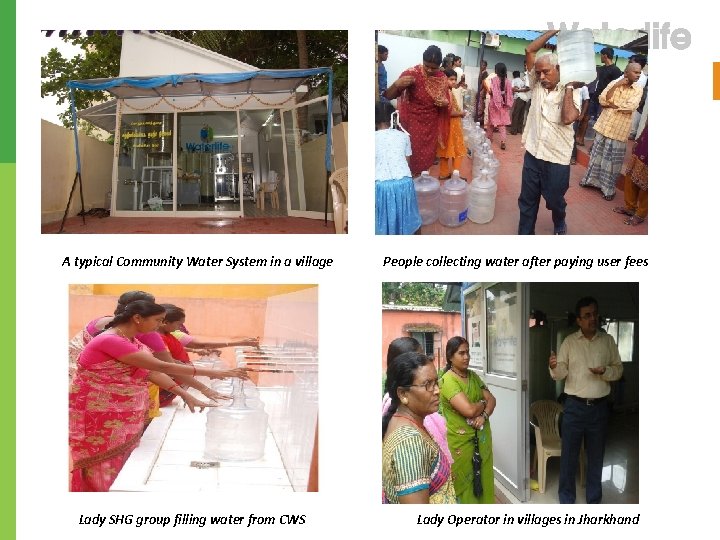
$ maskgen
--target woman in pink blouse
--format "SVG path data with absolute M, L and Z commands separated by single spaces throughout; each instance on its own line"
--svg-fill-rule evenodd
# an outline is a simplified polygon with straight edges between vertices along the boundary
M 70 390 L 70 425 L 69 434 L 72 463 L 71 491 L 108 491 L 132 450 L 136 447 L 143 432 L 148 410 L 148 386 L 150 382 L 181 397 L 192 411 L 214 405 L 195 399 L 168 375 L 192 376 L 199 375 L 215 378 L 248 377 L 243 368 L 215 370 L 161 361 L 145 350 L 136 337 L 140 333 L 154 332 L 165 317 L 165 308 L 146 300 L 137 300 L 129 303 L 108 323 L 106 331 L 92 339 L 81 352 Z

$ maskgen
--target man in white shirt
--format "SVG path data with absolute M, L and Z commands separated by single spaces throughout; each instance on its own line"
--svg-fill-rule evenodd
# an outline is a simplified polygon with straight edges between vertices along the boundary
M 457 76 L 457 86 L 464 84 L 464 72 L 462 68 L 462 60 L 460 56 L 454 56 L 453 64 L 452 65 L 452 69 L 456 72 Z
M 517 234 L 534 234 L 541 196 L 545 199 L 546 207 L 551 211 L 554 227 L 554 234 L 561 235 L 567 234 L 565 194 L 569 186 L 571 156 L 574 142 L 574 131 L 572 125 L 580 114 L 581 102 L 579 88 L 585 84 L 580 82 L 569 82 L 564 87 L 560 85 L 560 67 L 555 54 L 547 54 L 536 59 L 536 54 L 558 30 L 549 30 L 534 40 L 526 49 L 526 67 L 529 73 L 529 81 L 531 104 L 522 141 L 526 150 L 523 164 L 521 190 L 518 202 L 520 216 Z
M 572 153 L 571 161 L 571 165 L 576 164 L 577 152 L 577 146 L 584 146 L 584 138 L 580 138 L 580 130 L 588 115 L 588 111 L 590 102 L 590 95 L 587 84 L 580 89 L 581 97 L 581 112 L 579 118 L 573 125 L 575 132 L 575 140 Z
M 609 410 L 607 398 L 611 391 L 610 382 L 621 379 L 623 368 L 617 346 L 613 338 L 599 328 L 598 303 L 593 297 L 584 297 L 577 302 L 575 311 L 577 323 L 580 329 L 566 338 L 561 345 L 558 355 L 551 353 L 549 360 L 549 372 L 554 381 L 566 379 L 565 390 L 567 397 L 565 401 L 561 430 L 562 438 L 561 464 L 558 494 L 560 503 L 574 504 L 576 496 L 575 474 L 583 441 L 585 445 L 586 458 L 586 503 L 599 504 L 602 500 L 602 471 Z
M 529 100 L 529 93 L 530 89 L 527 83 L 526 77 L 521 77 L 520 71 L 513 71 L 513 79 L 511 83 L 515 100 L 513 106 L 511 113 L 511 119 L 510 134 L 513 135 L 523 132 L 525 118 Z

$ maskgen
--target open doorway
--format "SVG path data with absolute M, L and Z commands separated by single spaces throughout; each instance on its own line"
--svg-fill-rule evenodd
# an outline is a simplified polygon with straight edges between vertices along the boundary
M 528 405 L 540 400 L 552 400 L 562 405 L 566 402 L 565 381 L 555 381 L 550 378 L 547 365 L 551 350 L 558 352 L 563 341 L 578 331 L 575 303 L 583 296 L 592 296 L 598 300 L 600 331 L 612 336 L 617 345 L 622 364 L 622 378 L 610 383 L 609 406 L 610 410 L 602 471 L 602 503 L 630 504 L 639 502 L 639 283 L 530 283 L 528 287 L 530 312 L 528 318 Z M 557 503 L 560 457 L 550 458 L 547 462 L 544 493 L 540 493 L 535 456 L 536 443 L 533 428 L 529 432 L 530 478 L 529 503 Z M 584 486 L 578 473 L 576 491 L 579 502 L 584 502 Z
M 601 403 L 609 409 L 607 436 L 602 467 L 602 503 L 637 503 L 639 498 L 638 469 L 639 347 L 639 283 L 536 283 L 490 282 L 463 284 L 463 329 L 470 342 L 471 365 L 480 375 L 497 399 L 493 429 L 496 481 L 511 502 L 558 503 L 559 457 L 548 458 L 544 486 L 539 483 L 538 467 L 544 462 L 536 457 L 537 443 L 533 424 L 538 425 L 539 419 L 530 413 L 532 404 L 543 401 L 557 404 L 552 421 L 556 436 L 562 436 L 562 416 L 566 405 L 565 380 L 553 381 L 548 368 L 551 352 L 558 352 L 564 340 L 578 335 L 576 303 L 582 297 L 593 296 L 598 302 L 598 333 L 609 333 L 618 344 L 623 368 L 621 377 L 609 383 L 609 394 Z M 585 502 L 583 475 L 576 474 L 576 502 Z M 557 439 L 558 455 L 562 443 Z
M 545 488 L 541 494 L 538 483 L 537 447 L 530 409 L 532 403 L 545 400 L 562 410 L 566 399 L 564 381 L 554 381 L 548 368 L 551 351 L 558 352 L 564 340 L 577 334 L 576 302 L 583 297 L 592 296 L 597 300 L 597 333 L 611 336 L 617 345 L 618 357 L 612 360 L 622 365 L 622 376 L 609 382 L 608 395 L 602 394 L 601 403 L 607 404 L 609 416 L 601 474 L 602 503 L 635 504 L 639 501 L 639 283 L 615 283 L 436 282 L 432 283 L 383 283 L 383 354 L 393 339 L 412 336 L 427 353 L 426 333 L 431 323 L 442 329 L 433 340 L 433 348 L 438 351 L 436 363 L 441 378 L 448 363 L 444 353 L 449 340 L 456 336 L 466 338 L 470 359 L 467 368 L 479 376 L 497 402 L 489 418 L 492 429 L 492 457 L 496 500 L 514 503 L 559 503 L 558 482 L 560 457 L 549 458 L 547 462 Z M 585 503 L 585 486 L 579 473 L 576 477 L 576 502 Z M 450 302 L 459 297 L 460 303 Z

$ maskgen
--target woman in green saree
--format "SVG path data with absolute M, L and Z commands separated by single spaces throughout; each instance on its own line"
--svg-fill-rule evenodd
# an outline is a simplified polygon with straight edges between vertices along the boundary
M 441 411 L 446 420 L 448 444 L 454 461 L 451 468 L 454 486 L 459 503 L 494 503 L 494 478 L 493 471 L 492 438 L 489 419 L 495 408 L 496 400 L 476 373 L 469 369 L 469 345 L 467 340 L 459 335 L 448 340 L 446 347 L 447 366 L 441 381 Z M 474 488 L 473 454 L 476 448 L 481 460 L 478 482 L 482 487 L 482 494 L 478 485 Z

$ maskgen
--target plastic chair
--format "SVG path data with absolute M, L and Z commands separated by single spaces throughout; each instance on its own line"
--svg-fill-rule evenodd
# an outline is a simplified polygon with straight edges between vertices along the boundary
M 329 182 L 333 205 L 333 212 L 335 227 L 336 234 L 347 234 L 348 222 L 348 169 L 345 167 L 337 170 L 330 175 Z
M 265 206 L 265 195 L 270 193 L 271 201 L 271 207 L 274 209 L 279 209 L 279 197 L 278 193 L 279 177 L 277 173 L 272 169 L 268 174 L 268 180 L 261 183 L 258 192 L 258 209 L 264 210 Z
M 546 470 L 547 458 L 561 456 L 562 443 L 561 443 L 559 419 L 563 409 L 562 405 L 552 400 L 540 400 L 530 404 L 530 422 L 534 429 L 536 444 L 535 452 L 537 465 L 539 492 L 544 494 L 546 485 Z M 584 448 L 581 448 L 580 457 L 580 474 L 581 484 L 584 485 L 585 468 L 584 463 Z

